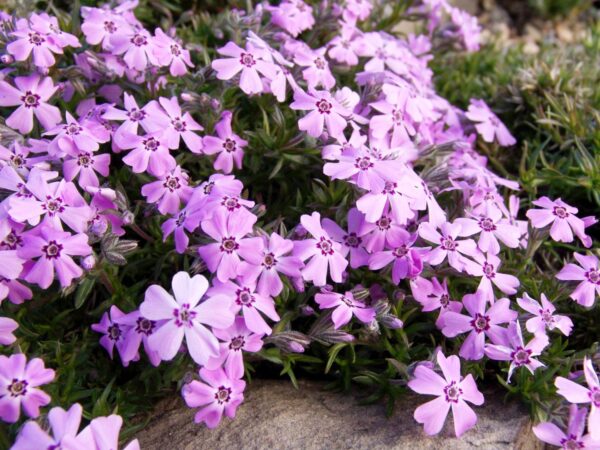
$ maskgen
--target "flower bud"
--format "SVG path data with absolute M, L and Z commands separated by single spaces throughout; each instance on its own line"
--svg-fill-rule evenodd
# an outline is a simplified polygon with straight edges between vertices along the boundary
M 0 56 L 0 62 L 3 64 L 7 65 L 11 64 L 15 61 L 13 56 L 9 54 L 2 54 L 4 55 Z
M 134 221 L 134 214 L 130 211 L 125 211 L 122 215 L 123 225 L 131 225 Z
M 81 262 L 81 266 L 87 271 L 91 270 L 95 267 L 96 263 L 96 257 L 92 254 L 83 258 Z

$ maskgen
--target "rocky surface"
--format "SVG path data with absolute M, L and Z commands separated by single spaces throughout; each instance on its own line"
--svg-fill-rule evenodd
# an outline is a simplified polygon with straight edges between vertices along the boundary
M 172 399 L 159 404 L 150 422 L 138 436 L 142 448 L 148 450 L 219 450 L 300 449 L 304 450 L 367 449 L 427 450 L 431 449 L 526 450 L 538 450 L 542 448 L 533 435 L 527 413 L 516 403 L 504 403 L 500 397 L 487 393 L 485 406 L 475 408 L 479 418 L 478 425 L 459 440 L 453 437 L 451 420 L 447 421 L 445 428 L 438 437 L 429 438 L 412 417 L 414 408 L 431 397 L 410 394 L 397 402 L 395 414 L 389 419 L 385 417 L 383 405 L 361 406 L 353 395 L 324 391 L 322 382 L 300 381 L 300 389 L 296 390 L 288 380 L 254 380 L 246 389 L 246 402 L 239 408 L 235 421 L 225 419 L 215 431 L 193 423 L 194 412 L 186 407 L 181 399 Z

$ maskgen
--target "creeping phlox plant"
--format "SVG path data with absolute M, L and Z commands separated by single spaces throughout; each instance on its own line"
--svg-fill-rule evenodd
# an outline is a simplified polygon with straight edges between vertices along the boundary
M 392 5 L 366 0 L 308 4 L 300 0 L 284 0 L 276 5 L 257 3 L 252 10 L 228 12 L 229 25 L 204 42 L 181 42 L 174 29 L 149 29 L 135 17 L 135 0 L 80 9 L 81 21 L 66 23 L 43 11 L 21 16 L 2 13 L 0 102 L 5 119 L 1 134 L 0 287 L 4 316 L 0 318 L 0 420 L 11 423 L 46 415 L 49 426 L 31 419 L 17 429 L 13 448 L 116 449 L 122 417 L 85 413 L 78 402 L 41 410 L 54 402 L 44 390 L 49 383 L 71 385 L 77 373 L 55 376 L 60 367 L 46 368 L 32 328 L 19 325 L 52 289 L 75 296 L 76 310 L 90 300 L 94 342 L 124 366 L 196 366 L 197 375 L 186 374 L 180 384 L 184 403 L 197 410 L 195 421 L 216 428 L 224 415 L 232 419 L 244 399 L 245 378 L 260 360 L 278 364 L 295 380 L 292 364 L 317 367 L 323 356 L 349 384 L 349 365 L 372 358 L 397 379 L 395 388 L 435 397 L 413 413 L 428 434 L 439 434 L 451 409 L 457 437 L 477 424 L 474 406 L 485 404 L 475 380 L 490 372 L 507 371 L 505 387 L 557 370 L 547 349 L 578 326 L 561 309 L 570 301 L 554 292 L 525 291 L 518 277 L 542 245 L 555 240 L 573 251 L 571 261 L 555 275 L 580 309 L 592 307 L 600 290 L 598 259 L 585 251 L 594 244 L 585 230 L 596 222 L 559 198 L 539 197 L 521 217 L 518 182 L 494 174 L 476 144 L 513 153 L 516 140 L 483 99 L 474 99 L 464 112 L 437 95 L 428 63 L 436 51 L 478 51 L 480 29 L 475 18 L 441 0 Z M 550 421 L 534 426 L 539 439 L 562 448 L 600 448 L 600 385 L 591 358 L 583 363 L 586 387 L 577 373 L 555 379 L 557 393 L 572 405 L 567 431 Z M 312 183 L 312 201 L 259 188 L 282 172 L 294 183 Z M 261 163 L 257 148 L 298 150 L 280 155 L 275 167 L 243 185 L 247 171 Z M 422 34 L 381 31 L 404 17 L 421 20 Z M 119 272 L 146 293 L 132 302 L 117 282 Z M 127 263 L 146 247 L 160 249 L 141 271 Z M 268 199 L 293 206 L 270 216 Z M 354 380 L 372 385 L 378 374 L 367 370 Z M 436 348 L 437 342 L 418 335 L 427 329 L 446 349 Z M 171 263 L 154 274 L 151 267 L 168 257 Z M 562 420 L 563 410 L 555 409 L 548 420 Z M 303 152 L 312 158 L 305 173 Z M 90 323 L 78 330 L 88 336 Z

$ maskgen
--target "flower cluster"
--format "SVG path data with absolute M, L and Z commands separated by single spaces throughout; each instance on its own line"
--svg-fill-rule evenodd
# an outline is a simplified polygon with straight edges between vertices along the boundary
M 443 377 L 424 361 L 406 375 L 408 388 L 437 398 L 417 408 L 413 415 L 429 435 L 439 433 L 451 408 L 457 437 L 476 425 L 477 416 L 468 404 L 485 403 L 472 374 L 461 375 L 460 360 L 491 360 L 507 370 L 507 380 L 544 368 L 544 353 L 558 333 L 569 336 L 575 326 L 568 316 L 557 313 L 556 297 L 523 289 L 510 257 L 537 247 L 548 234 L 555 242 L 593 244 L 585 229 L 597 223 L 560 199 L 538 198 L 526 214 L 529 222 L 519 219 L 519 184 L 495 174 L 477 150 L 478 138 L 498 151 L 517 142 L 496 114 L 481 99 L 472 99 L 467 111 L 454 106 L 436 92 L 428 62 L 439 37 L 470 52 L 479 49 L 478 21 L 443 0 L 425 1 L 411 8 L 411 13 L 426 19 L 426 32 L 404 38 L 363 25 L 376 5 L 367 0 L 351 0 L 314 7 L 300 0 L 285 0 L 274 6 L 261 4 L 240 19 L 236 42 L 232 40 L 200 58 L 207 65 L 192 73 L 195 46 L 186 47 L 171 30 L 149 32 L 134 15 L 135 1 L 82 9 L 81 37 L 61 30 L 57 18 L 32 12 L 27 18 L 2 17 L 2 44 L 11 68 L 0 79 L 0 104 L 7 112 L 0 151 L 0 297 L 18 305 L 55 285 L 66 293 L 96 278 L 110 287 L 109 271 L 123 264 L 137 244 L 124 236 L 133 232 L 153 245 L 155 239 L 137 225 L 145 218 L 181 264 L 167 276 L 172 290 L 144 279 L 144 298 L 102 303 L 91 328 L 112 360 L 116 349 L 123 367 L 143 360 L 143 351 L 151 365 L 195 363 L 198 375 L 186 378 L 181 393 L 188 407 L 199 408 L 194 420 L 213 429 L 224 415 L 232 419 L 244 398 L 247 355 L 261 356 L 266 346 L 285 354 L 301 353 L 313 346 L 361 342 L 403 332 L 402 303 L 412 300 L 425 316 L 434 311 L 437 334 L 455 342 L 458 355 L 434 355 Z M 300 210 L 298 224 L 282 217 L 271 223 L 262 220 L 262 195 L 242 180 L 257 133 L 242 128 L 237 106 L 222 107 L 233 94 L 256 106 L 265 98 L 294 118 L 299 134 L 293 139 L 319 149 L 323 161 L 320 177 L 345 187 L 347 194 L 339 205 L 319 211 Z M 48 412 L 52 436 L 31 420 L 20 431 L 13 448 L 116 448 L 122 419 L 116 415 L 96 417 L 79 433 L 83 407 L 75 403 L 68 411 L 56 406 Z M 39 357 L 29 360 L 20 351 L 0 358 L 0 420 L 18 422 L 21 408 L 34 419 L 52 399 L 39 388 L 56 377 Z M 582 437 L 586 410 L 573 407 L 568 435 L 549 422 L 534 428 L 541 440 L 567 448 L 597 442 L 600 383 L 588 359 L 583 366 L 588 388 L 562 377 L 556 379 L 557 392 L 573 403 L 591 403 L 589 435 Z M 600 290 L 599 260 L 591 254 L 575 253 L 555 279 L 579 282 L 570 295 L 581 306 L 592 307 Z M 300 37 L 326 17 L 331 26 L 326 41 L 314 49 Z M 0 316 L 0 345 L 10 346 L 18 339 L 18 322 Z M 181 90 L 180 77 L 189 90 L 197 82 L 214 87 L 215 97 Z M 307 334 L 294 329 L 293 318 L 317 316 Z M 196 167 L 212 167 L 202 180 Z M 133 183 L 126 190 L 115 173 Z M 113 301 L 127 293 L 109 291 Z M 460 299 L 452 295 L 460 284 L 463 294 Z M 289 297 L 303 299 L 292 306 Z

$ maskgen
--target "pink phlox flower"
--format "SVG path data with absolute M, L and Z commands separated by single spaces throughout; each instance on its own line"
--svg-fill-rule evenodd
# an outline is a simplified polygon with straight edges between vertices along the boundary
M 506 329 L 499 325 L 517 320 L 517 312 L 510 310 L 510 302 L 507 298 L 500 299 L 487 309 L 487 299 L 479 290 L 472 294 L 468 294 L 463 297 L 463 304 L 467 311 L 468 315 L 448 311 L 444 315 L 442 333 L 448 337 L 454 337 L 464 333 L 469 333 L 462 345 L 459 353 L 461 357 L 471 360 L 478 360 L 484 357 L 485 336 L 486 336 L 495 344 L 503 343 L 507 340 Z
M 367 136 L 362 134 L 359 126 L 352 123 L 352 128 L 353 130 L 350 138 L 348 139 L 342 134 L 335 138 L 339 142 L 325 145 L 322 150 L 322 158 L 325 160 L 330 160 L 335 161 L 346 151 L 352 148 L 361 148 L 367 144 Z
M 403 164 L 395 160 L 382 160 L 373 155 L 367 147 L 362 147 L 357 149 L 351 148 L 347 149 L 338 157 L 336 162 L 329 162 L 324 165 L 323 170 L 324 174 L 334 179 L 349 179 L 349 181 L 364 189 L 378 193 L 384 190 L 386 183 L 392 183 L 403 170 Z
M 334 86 L 336 81 L 332 74 L 325 56 L 326 48 L 324 47 L 317 50 L 299 51 L 295 54 L 294 61 L 297 65 L 304 68 L 302 71 L 302 75 L 307 84 L 308 89 L 311 90 L 321 87 L 329 91 Z
M 307 93 L 298 88 L 294 93 L 294 100 L 289 106 L 295 110 L 310 111 L 298 121 L 298 126 L 300 130 L 305 131 L 312 137 L 317 138 L 321 136 L 325 128 L 332 137 L 337 138 L 342 135 L 347 125 L 346 117 L 350 116 L 350 112 L 344 107 L 327 91 L 315 91 Z
M 23 245 L 17 252 L 18 256 L 25 259 L 37 259 L 29 269 L 24 278 L 28 282 L 37 284 L 43 289 L 47 289 L 53 281 L 55 272 L 62 288 L 69 286 L 73 279 L 80 277 L 84 271 L 73 261 L 72 256 L 87 256 L 93 252 L 88 243 L 88 236 L 82 233 L 73 235 L 67 232 L 59 231 L 45 224 L 23 235 Z
M 588 387 L 586 388 L 575 382 L 563 377 L 557 377 L 555 380 L 555 385 L 557 389 L 557 394 L 562 396 L 571 403 L 581 404 L 582 403 L 591 403 L 590 413 L 588 419 L 588 430 L 593 440 L 600 440 L 600 382 L 596 372 L 593 367 L 592 360 L 586 356 L 583 363 L 584 375 Z
M 95 154 L 91 152 L 83 151 L 79 151 L 73 155 L 69 154 L 63 158 L 63 174 L 66 181 L 72 181 L 76 179 L 80 187 L 86 188 L 87 186 L 99 187 L 100 181 L 97 174 L 106 177 L 109 175 L 111 154 Z
M 313 15 L 313 10 L 310 5 L 301 0 L 285 0 L 276 6 L 267 6 L 266 9 L 271 13 L 271 21 L 274 25 L 278 26 L 288 32 L 291 36 L 295 38 L 302 32 L 310 29 L 314 26 L 315 22 Z
M 267 294 L 258 292 L 256 288 L 256 283 L 243 281 L 234 282 L 232 281 L 222 282 L 217 279 L 207 293 L 215 298 L 219 298 L 223 297 L 227 299 L 231 302 L 230 310 L 236 315 L 241 312 L 246 327 L 254 333 L 270 335 L 272 330 L 262 315 L 263 314 L 273 321 L 278 322 L 280 318 L 275 308 L 275 301 Z
M 312 215 L 301 215 L 301 222 L 302 225 L 312 237 L 299 241 L 294 241 L 294 255 L 307 263 L 302 270 L 302 276 L 304 280 L 311 281 L 317 286 L 325 286 L 328 272 L 335 283 L 342 283 L 342 276 L 348 265 L 348 262 L 343 254 L 343 246 L 334 241 L 321 225 L 321 217 L 319 213 L 313 211 Z
M 113 55 L 122 55 L 123 60 L 130 69 L 134 69 L 141 72 L 152 66 L 160 66 L 159 62 L 155 55 L 155 45 L 154 40 L 149 32 L 142 28 L 123 28 L 120 33 L 113 34 L 110 38 L 110 50 Z
M 332 313 L 332 320 L 336 330 L 350 322 L 353 316 L 357 318 L 362 322 L 366 324 L 370 323 L 375 319 L 376 313 L 375 309 L 368 307 L 362 302 L 355 299 L 352 292 L 348 291 L 343 294 L 323 290 L 315 296 L 315 300 L 321 309 L 334 309 Z
M 369 258 L 369 268 L 372 270 L 378 270 L 388 265 L 392 264 L 392 280 L 397 286 L 402 279 L 413 278 L 419 275 L 423 269 L 422 254 L 428 250 L 426 249 L 412 247 L 419 235 L 409 233 L 405 229 L 400 229 L 395 233 L 387 238 L 386 250 L 375 251 Z
M 573 327 L 573 321 L 567 316 L 555 314 L 556 308 L 547 298 L 542 292 L 541 297 L 541 303 L 533 299 L 525 292 L 522 298 L 517 298 L 517 302 L 522 309 L 534 315 L 535 316 L 527 320 L 526 325 L 527 330 L 533 334 L 546 334 L 546 330 L 552 330 L 557 329 L 561 331 L 565 336 L 569 336 Z
M 371 223 L 375 223 L 384 216 L 391 216 L 396 224 L 405 226 L 410 221 L 416 218 L 416 213 L 413 207 L 414 200 L 421 195 L 419 188 L 413 181 L 410 176 L 405 176 L 405 167 L 396 176 L 398 181 L 385 181 L 382 191 L 372 191 L 365 194 L 357 200 L 356 204 L 358 209 L 365 214 L 366 220 Z M 388 164 L 384 160 L 383 164 Z
M 7 281 L 17 279 L 20 275 L 23 269 L 24 260 L 19 257 L 17 251 L 22 245 L 22 238 L 19 233 L 14 231 L 8 219 L 0 219 L 0 278 Z
M 156 367 L 160 364 L 161 359 L 158 351 L 150 346 L 149 338 L 163 323 L 159 321 L 150 320 L 142 316 L 138 310 L 117 317 L 113 315 L 113 326 L 119 326 L 122 334 L 122 339 L 121 348 L 118 347 L 123 363 L 126 367 L 129 361 L 135 361 L 139 360 L 139 346 L 143 343 L 144 349 L 152 365 Z
M 215 334 L 220 341 L 220 357 L 212 358 L 207 363 L 206 368 L 212 370 L 218 369 L 222 367 L 235 378 L 241 379 L 244 375 L 243 352 L 248 352 L 252 353 L 260 351 L 263 345 L 263 334 L 258 334 L 254 333 L 245 325 L 245 321 L 243 317 L 237 316 L 233 324 L 227 329 L 214 330 Z
M 128 367 L 130 361 L 136 361 L 140 358 L 136 350 L 131 356 L 128 347 L 129 342 L 126 339 L 127 334 L 131 331 L 132 324 L 119 322 L 127 315 L 116 306 L 113 305 L 108 312 L 103 314 L 99 323 L 92 324 L 91 329 L 96 332 L 104 334 L 100 339 L 100 345 L 108 352 L 111 359 L 113 359 L 114 353 L 114 348 L 116 347 L 124 367 Z
M 131 33 L 131 25 L 121 15 L 110 9 L 82 7 L 82 15 L 84 20 L 81 26 L 81 30 L 85 36 L 87 43 L 91 45 L 96 45 L 100 44 L 104 50 L 110 51 L 112 48 L 111 39 L 113 35 L 121 34 L 126 35 Z
M 438 319 L 436 321 L 436 327 L 441 330 L 444 326 L 443 316 L 447 312 L 461 313 L 463 305 L 461 302 L 453 300 L 449 292 L 446 277 L 441 284 L 435 277 L 430 280 L 418 276 L 410 280 L 411 291 L 414 298 L 421 304 L 423 312 L 431 312 L 439 309 Z
M 417 422 L 424 424 L 424 429 L 427 434 L 434 435 L 442 430 L 447 416 L 451 408 L 453 414 L 455 434 L 459 437 L 474 426 L 477 421 L 476 415 L 466 401 L 479 406 L 484 403 L 484 397 L 478 389 L 472 375 L 462 377 L 460 371 L 460 360 L 455 354 L 446 358 L 440 350 L 437 355 L 437 362 L 443 374 L 443 378 L 431 369 L 423 364 L 418 365 L 415 371 L 414 378 L 408 382 L 408 387 L 419 394 L 432 395 L 438 397 L 418 407 L 414 413 L 414 417 Z
M 17 130 L 23 134 L 27 134 L 31 132 L 34 124 L 33 120 L 34 114 L 44 129 L 49 130 L 55 127 L 61 120 L 61 112 L 56 106 L 52 106 L 48 102 L 58 88 L 50 77 L 41 78 L 40 75 L 34 74 L 21 77 L 14 78 L 15 87 L 4 81 L 0 81 L 0 106 L 19 106 L 6 120 L 6 125 Z
M 126 138 L 128 142 L 123 142 L 120 144 L 123 149 L 132 149 L 123 159 L 123 162 L 129 166 L 134 173 L 142 173 L 147 171 L 152 175 L 158 177 L 165 175 L 168 172 L 175 169 L 176 165 L 175 159 L 171 154 L 161 133 L 154 133 L 141 136 L 131 134 Z
M 551 224 L 550 233 L 551 238 L 558 242 L 573 242 L 573 233 L 578 237 L 585 247 L 589 248 L 592 244 L 592 239 L 585 232 L 586 225 L 584 221 L 576 216 L 578 209 L 567 204 L 560 199 L 552 200 L 544 196 L 532 202 L 533 205 L 538 206 L 543 209 L 529 209 L 526 214 L 534 228 L 544 228 Z
M 118 109 L 114 106 L 109 106 L 102 115 L 102 119 L 112 121 L 117 121 L 122 122 L 115 132 L 113 137 L 116 143 L 120 146 L 128 143 L 130 135 L 136 135 L 140 124 L 146 132 L 150 132 L 152 124 L 149 116 L 148 105 L 146 105 L 142 108 L 139 108 L 135 98 L 126 92 L 124 94 L 124 104 L 125 110 Z
M 596 298 L 596 294 L 600 295 L 600 271 L 598 258 L 593 255 L 586 255 L 575 253 L 573 255 L 579 265 L 571 263 L 566 264 L 556 276 L 557 279 L 563 281 L 581 281 L 575 289 L 570 295 L 571 298 L 581 305 L 586 307 L 590 307 L 594 305 Z
M 468 110 L 464 115 L 475 124 L 476 131 L 481 135 L 485 142 L 492 143 L 495 138 L 500 146 L 511 146 L 516 144 L 516 139 L 512 136 L 507 128 L 491 110 L 483 100 L 475 99 L 471 99 Z
M 18 327 L 18 323 L 12 319 L 5 317 L 0 317 L 0 345 L 9 345 L 15 342 L 16 338 L 13 333 Z
M 470 274 L 477 266 L 475 262 L 465 256 L 474 257 L 478 251 L 476 243 L 471 239 L 458 240 L 457 238 L 460 234 L 461 228 L 460 224 L 447 222 L 441 224 L 439 233 L 431 223 L 424 222 L 419 225 L 418 233 L 423 239 L 436 245 L 428 254 L 424 256 L 425 261 L 434 266 L 441 264 L 447 258 L 450 266 L 460 272 L 465 271 Z
M 109 137 L 102 126 L 89 120 L 82 122 L 78 121 L 68 112 L 66 112 L 66 123 L 58 126 L 44 133 L 44 135 L 55 136 L 48 148 L 52 155 L 61 156 L 67 153 L 72 154 L 76 154 L 81 151 L 90 152 L 94 152 L 99 149 L 99 144 L 108 142 Z
M 449 8 L 450 17 L 452 22 L 458 29 L 456 33 L 460 38 L 464 47 L 467 51 L 472 52 L 479 50 L 480 46 L 480 42 L 481 28 L 476 17 L 469 14 L 465 11 L 458 8 Z
M 290 278 L 301 277 L 301 269 L 303 265 L 302 261 L 297 257 L 291 255 L 294 245 L 293 241 L 285 239 L 278 234 L 274 232 L 268 237 L 264 237 L 264 247 L 262 251 L 262 262 L 257 265 L 245 261 L 240 264 L 240 273 L 244 281 L 257 282 L 257 288 L 258 292 L 274 297 L 280 294 L 283 289 L 283 285 L 279 273 L 283 274 Z
M 20 431 L 11 449 L 12 450 L 48 449 L 61 448 L 78 448 L 76 447 L 68 447 L 70 439 L 76 438 L 81 421 L 83 409 L 80 404 L 75 403 L 66 411 L 59 407 L 55 407 L 50 410 L 48 414 L 48 420 L 52 434 L 42 429 L 38 423 L 34 421 L 27 421 Z
M 496 188 L 487 188 L 481 187 L 476 189 L 469 198 L 468 202 L 472 209 L 472 213 L 478 216 L 489 217 L 499 216 L 498 212 L 505 217 L 510 217 L 509 211 L 505 204 L 504 199 L 498 192 Z
M 243 393 L 246 385 L 244 381 L 237 378 L 222 368 L 211 370 L 202 367 L 199 372 L 201 380 L 194 380 L 182 387 L 182 395 L 187 405 L 192 408 L 202 408 L 195 414 L 194 421 L 197 423 L 205 423 L 208 428 L 212 429 L 217 427 L 221 421 L 223 415 L 233 419 L 237 409 L 244 399 Z
M 27 222 L 34 226 L 40 223 L 40 218 L 45 218 L 42 222 L 62 231 L 63 223 L 76 232 L 86 231 L 88 223 L 93 217 L 92 211 L 73 183 L 62 180 L 58 182 L 49 183 L 37 172 L 32 172 L 26 184 L 26 189 L 32 195 L 27 197 L 15 195 L 10 198 L 8 213 L 16 222 Z
M 509 295 L 515 294 L 520 284 L 519 280 L 516 276 L 507 274 L 499 273 L 498 271 L 502 263 L 497 256 L 490 253 L 486 255 L 481 254 L 475 255 L 475 262 L 469 270 L 468 274 L 482 278 L 478 287 L 478 291 L 492 304 L 495 297 L 493 289 L 493 284 L 503 293 Z
M 94 418 L 87 427 L 86 427 L 74 438 L 67 436 L 63 438 L 65 448 L 72 449 L 118 450 L 119 444 L 119 434 L 123 421 L 120 416 L 114 414 L 109 416 L 103 416 Z M 123 450 L 140 450 L 139 441 L 135 439 L 125 446 Z
M 588 408 L 579 408 L 574 404 L 569 407 L 570 414 L 569 417 L 568 428 L 565 432 L 551 422 L 544 422 L 532 427 L 532 430 L 538 439 L 551 445 L 559 447 L 564 450 L 577 449 L 586 448 L 584 449 L 600 450 L 600 443 L 590 434 L 584 435 L 586 414 L 587 416 Z
M 160 66 L 169 66 L 169 71 L 171 75 L 175 77 L 184 75 L 188 73 L 188 68 L 193 68 L 194 66 L 191 60 L 189 50 L 185 49 L 179 41 L 163 32 L 160 28 L 156 28 L 153 40 L 154 45 L 153 50 L 156 61 Z
M 220 121 L 216 124 L 215 129 L 217 136 L 204 136 L 202 140 L 204 153 L 210 155 L 219 154 L 213 164 L 214 168 L 228 174 L 233 170 L 234 164 L 238 169 L 242 169 L 242 162 L 244 154 L 244 149 L 249 143 L 233 132 L 231 124 L 232 122 L 232 113 L 229 111 L 224 111 L 221 115 Z
M 524 342 L 519 321 L 514 321 L 509 324 L 507 332 L 507 338 L 504 344 L 487 344 L 485 348 L 485 353 L 487 357 L 493 360 L 510 361 L 510 367 L 508 372 L 507 381 L 509 383 L 514 370 L 521 367 L 526 367 L 532 374 L 538 368 L 546 366 L 535 358 L 541 354 L 544 348 L 548 346 L 549 342 L 547 335 L 536 335 L 526 345 Z
M 51 382 L 55 376 L 54 370 L 45 368 L 43 359 L 35 358 L 29 361 L 24 354 L 19 353 L 8 356 L 0 355 L 0 419 L 9 423 L 16 423 L 20 416 L 21 405 L 26 415 L 32 418 L 38 418 L 40 407 L 48 405 L 51 400 L 50 396 L 37 387 Z
M 341 22 L 341 26 L 339 31 L 339 35 L 333 38 L 327 45 L 329 49 L 328 52 L 329 57 L 338 62 L 351 66 L 355 66 L 359 63 L 359 58 L 357 54 L 357 49 L 360 44 L 355 37 L 360 34 L 360 31 L 353 25 L 346 22 Z
M 146 291 L 144 301 L 140 306 L 140 314 L 145 318 L 152 321 L 165 321 L 148 338 L 149 347 L 158 353 L 162 360 L 172 360 L 180 348 L 185 336 L 187 349 L 193 360 L 200 365 L 205 365 L 211 357 L 217 357 L 219 353 L 219 342 L 210 328 L 227 328 L 234 322 L 234 315 L 231 309 L 232 305 L 227 298 L 210 296 L 205 300 L 201 301 L 209 286 L 208 281 L 201 274 L 190 277 L 188 273 L 182 271 L 174 275 L 172 281 L 173 295 L 169 294 L 165 289 L 158 285 L 152 285 Z
M 212 218 L 204 220 L 201 224 L 202 230 L 216 242 L 205 245 L 198 248 L 199 255 L 206 263 L 209 271 L 216 274 L 218 279 L 223 282 L 235 278 L 241 274 L 241 264 L 242 260 L 254 265 L 259 265 L 263 262 L 262 253 L 264 243 L 261 237 L 245 237 L 250 233 L 256 220 L 256 216 L 245 214 L 233 214 L 229 215 L 222 211 L 218 211 L 213 214 Z
M 254 94 L 259 94 L 263 92 L 263 84 L 260 75 L 264 76 L 269 80 L 273 80 L 277 72 L 276 66 L 268 60 L 270 59 L 264 55 L 265 51 L 254 47 L 251 43 L 247 43 L 245 49 L 242 48 L 231 41 L 216 51 L 227 58 L 216 59 L 211 63 L 211 67 L 217 72 L 217 78 L 221 80 L 229 80 L 241 72 L 239 84 L 243 92 L 249 95 Z
M 188 184 L 188 177 L 187 173 L 183 172 L 180 166 L 176 166 L 173 171 L 164 175 L 157 181 L 146 184 L 142 186 L 141 193 L 145 196 L 148 203 L 158 203 L 157 208 L 161 214 L 174 214 L 178 212 L 181 203 L 186 203 L 192 194 L 192 189 Z
M 461 226 L 460 236 L 465 237 L 472 236 L 478 234 L 479 238 L 477 244 L 479 249 L 483 252 L 497 255 L 500 251 L 500 246 L 499 241 L 510 248 L 518 248 L 521 233 L 517 226 L 510 223 L 509 219 L 503 218 L 498 209 L 492 209 L 489 216 L 475 216 L 458 218 L 454 221 Z
M 339 243 L 342 247 L 341 252 L 345 258 L 350 253 L 350 267 L 355 268 L 367 265 L 369 261 L 369 255 L 363 245 L 363 238 L 360 234 L 364 226 L 364 215 L 354 207 L 348 213 L 347 219 L 348 223 L 347 227 L 347 231 L 343 229 L 333 221 L 327 218 L 323 219 L 322 224 L 323 228 L 335 242 Z

